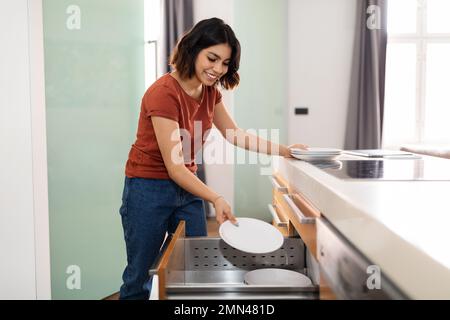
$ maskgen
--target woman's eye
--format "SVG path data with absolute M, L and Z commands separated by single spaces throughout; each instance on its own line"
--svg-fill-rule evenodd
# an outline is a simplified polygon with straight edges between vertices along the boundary
M 216 60 L 212 58 L 208 57 L 208 60 L 211 62 L 215 62 Z

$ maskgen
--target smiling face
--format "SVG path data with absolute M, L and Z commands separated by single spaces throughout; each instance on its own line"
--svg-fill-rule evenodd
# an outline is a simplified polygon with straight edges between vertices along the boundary
M 221 77 L 227 73 L 232 51 L 231 47 L 227 44 L 219 44 L 204 49 L 200 51 L 197 57 L 195 64 L 195 75 L 198 80 L 203 84 L 207 86 L 211 86 L 215 84 Z

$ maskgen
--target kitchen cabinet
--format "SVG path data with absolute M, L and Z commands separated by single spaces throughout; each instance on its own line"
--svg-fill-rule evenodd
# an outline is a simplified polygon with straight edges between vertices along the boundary
M 319 296 L 321 300 L 344 299 L 401 299 L 405 296 L 386 278 L 382 278 L 383 288 L 379 290 L 369 290 L 366 284 L 368 277 L 367 270 L 371 265 L 369 261 L 355 250 L 348 243 L 326 220 L 321 214 L 320 210 L 310 201 L 292 184 L 288 182 L 289 177 L 284 178 L 279 172 L 270 177 L 273 185 L 274 203 L 284 203 L 279 206 L 282 210 L 282 216 L 287 218 L 286 223 L 294 229 L 303 241 L 310 254 L 310 264 L 317 264 L 319 267 L 309 269 L 320 271 L 316 278 L 316 283 L 319 283 Z M 320 242 L 318 246 L 318 239 L 320 235 Z
M 285 228 L 280 230 L 286 234 L 292 236 L 295 230 L 299 233 L 302 239 L 315 258 L 316 256 L 316 234 L 315 219 L 320 217 L 320 211 L 298 191 L 287 183 L 287 182 L 280 174 L 276 174 L 270 177 L 273 187 L 273 197 L 272 201 L 273 205 L 276 209 L 280 221 L 284 222 Z M 273 222 L 274 225 L 280 225 L 276 221 L 276 215 Z
M 269 205 L 269 210 L 273 218 L 272 223 L 276 228 L 280 230 L 284 236 L 294 236 L 294 230 L 293 226 L 290 222 L 289 217 L 287 213 L 288 207 L 284 200 L 283 196 L 289 192 L 288 186 L 284 180 L 280 176 L 274 175 L 269 177 L 273 187 L 272 192 L 272 201 Z
M 380 275 L 381 288 L 390 287 L 388 297 L 396 299 L 450 299 L 450 261 L 444 244 L 450 242 L 447 199 L 450 182 L 444 179 L 448 174 L 448 165 L 438 167 L 441 171 L 440 180 L 403 180 L 371 178 L 357 178 L 352 174 L 342 175 L 330 174 L 330 170 L 313 163 L 291 159 L 281 159 L 273 171 L 287 182 L 288 193 L 292 194 L 296 192 L 302 196 L 320 212 L 320 216 L 316 219 L 316 225 L 325 222 L 333 231 L 333 240 L 324 240 L 316 226 L 316 257 L 320 271 L 326 275 L 320 277 L 320 282 L 325 281 L 339 299 L 351 299 L 354 295 L 335 287 L 334 282 L 341 283 L 345 280 L 351 285 L 358 281 L 360 290 L 365 282 L 360 283 L 362 279 L 370 280 L 374 270 Z M 352 162 L 365 160 L 362 158 L 342 155 L 336 160 L 343 165 L 335 170 L 346 170 Z M 288 210 L 290 222 L 308 247 L 307 233 L 304 233 L 295 221 L 299 217 Z M 436 168 L 428 162 L 435 163 L 435 159 L 423 156 L 425 171 L 436 176 Z M 355 280 L 346 280 L 353 273 L 353 266 L 358 266 L 361 278 Z M 380 297 L 377 286 L 369 286 L 364 289 L 376 290 L 364 292 L 370 296 Z M 397 160 L 382 159 L 385 168 Z M 326 247 L 340 242 L 343 249 Z M 326 296 L 325 286 L 320 285 L 320 294 Z M 321 258 L 321 247 L 324 243 L 325 256 Z M 385 172 L 391 176 L 397 172 Z
M 298 234 L 304 243 L 308 251 L 307 254 L 311 255 L 311 263 L 307 268 L 311 270 L 318 270 L 317 253 L 317 242 L 316 219 L 320 218 L 320 211 L 297 190 L 289 184 L 285 178 L 279 172 L 269 177 L 273 187 L 273 191 L 272 206 L 277 208 L 276 212 L 272 212 L 273 219 L 272 224 L 277 227 L 284 235 L 291 236 Z M 320 299 L 336 299 L 325 278 L 318 272 L 315 276 L 315 282 L 320 284 Z M 284 224 L 283 227 L 280 227 L 281 220 Z M 311 264 L 317 265 L 317 267 L 312 267 Z
M 374 265 L 364 256 L 352 247 L 352 245 L 335 230 L 329 222 L 322 218 L 317 221 L 317 227 L 318 249 L 319 255 L 318 259 L 320 264 L 322 285 L 321 297 L 324 298 L 332 292 L 332 294 L 342 299 L 361 300 L 363 299 L 368 300 L 405 299 L 406 297 L 389 279 L 385 277 L 378 266 Z

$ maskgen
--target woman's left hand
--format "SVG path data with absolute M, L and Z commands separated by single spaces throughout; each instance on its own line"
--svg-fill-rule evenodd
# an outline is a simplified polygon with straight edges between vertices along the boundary
M 291 154 L 291 149 L 298 149 L 307 150 L 309 147 L 307 145 L 301 144 L 293 144 L 287 147 L 287 151 L 283 156 L 286 158 L 293 158 Z

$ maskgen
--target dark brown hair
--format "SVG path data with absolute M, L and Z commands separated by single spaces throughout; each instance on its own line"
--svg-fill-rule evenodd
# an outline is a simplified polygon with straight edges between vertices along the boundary
M 184 35 L 178 43 L 173 52 L 170 61 L 170 65 L 176 69 L 182 79 L 191 78 L 195 75 L 195 62 L 200 51 L 209 47 L 220 44 L 228 44 L 232 51 L 227 73 L 221 77 L 219 81 L 224 89 L 232 89 L 238 85 L 240 80 L 238 72 L 240 62 L 241 48 L 239 42 L 230 26 L 224 23 L 224 21 L 218 18 L 210 18 L 199 22 L 188 32 Z

